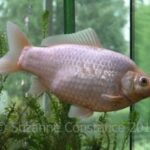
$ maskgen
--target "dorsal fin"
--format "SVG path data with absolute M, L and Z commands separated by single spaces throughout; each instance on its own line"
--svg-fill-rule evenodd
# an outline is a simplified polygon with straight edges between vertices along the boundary
M 75 32 L 77 33 L 65 34 L 52 36 L 47 38 L 43 40 L 41 45 L 44 46 L 50 46 L 64 44 L 70 44 L 87 45 L 97 47 L 101 47 L 101 45 L 96 33 L 95 32 L 92 28 L 88 28 L 86 29 L 81 31 Z

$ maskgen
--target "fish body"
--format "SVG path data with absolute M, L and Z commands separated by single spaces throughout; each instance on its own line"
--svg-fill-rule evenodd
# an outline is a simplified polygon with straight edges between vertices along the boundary
M 127 57 L 118 53 L 111 51 L 93 47 L 88 46 L 76 45 L 59 45 L 46 48 L 32 47 L 26 48 L 22 54 L 19 63 L 23 70 L 28 71 L 36 75 L 40 78 L 42 84 L 61 99 L 67 102 L 82 106 L 90 109 L 94 111 L 110 111 L 119 109 L 124 107 L 128 105 L 130 101 L 124 97 L 124 99 L 116 101 L 111 101 L 101 95 L 105 94 L 117 96 L 122 93 L 121 88 L 121 80 L 125 73 L 129 71 L 134 71 L 136 68 L 136 64 Z
M 0 59 L 0 73 L 6 72 L 22 70 L 32 73 L 38 77 L 39 82 L 38 87 L 42 89 L 50 91 L 57 96 L 62 100 L 73 105 L 70 110 L 69 115 L 70 117 L 83 116 L 87 116 L 91 115 L 93 111 L 105 112 L 117 110 L 127 107 L 144 98 L 150 96 L 150 79 L 144 72 L 139 69 L 133 61 L 126 56 L 116 52 L 102 48 L 101 48 L 96 36 L 93 31 L 75 33 L 75 34 L 63 36 L 63 35 L 45 39 L 42 43 L 45 47 L 35 47 L 30 44 L 22 32 L 18 28 L 15 24 L 9 23 L 7 27 L 8 38 L 9 42 L 10 49 L 19 49 L 18 53 L 16 53 L 16 56 L 10 52 Z M 12 39 L 12 35 L 17 35 L 17 40 Z M 9 62 L 12 58 L 15 63 L 11 65 Z M 19 46 L 17 43 L 21 38 L 22 43 Z M 8 34 L 10 30 L 11 34 Z M 81 37 L 82 41 L 79 37 Z

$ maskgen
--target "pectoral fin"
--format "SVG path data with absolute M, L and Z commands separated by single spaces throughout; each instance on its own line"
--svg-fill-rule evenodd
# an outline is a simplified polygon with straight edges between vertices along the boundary
M 48 93 L 44 93 L 38 100 L 39 103 L 41 107 L 44 112 L 45 115 L 50 115 L 51 113 L 51 100 L 47 94 Z
M 71 118 L 76 118 L 74 117 L 81 118 L 88 117 L 92 115 L 94 113 L 92 111 L 86 108 L 78 106 L 72 105 L 69 111 L 68 116 Z
M 114 102 L 120 102 L 123 98 L 123 96 L 121 95 L 112 95 L 102 94 L 101 97 L 102 99 L 107 100 Z
M 31 86 L 28 92 L 26 93 L 33 96 L 39 96 L 44 92 L 46 91 L 45 87 L 43 86 L 39 80 L 39 78 L 34 76 L 33 78 L 32 76 L 32 81 Z

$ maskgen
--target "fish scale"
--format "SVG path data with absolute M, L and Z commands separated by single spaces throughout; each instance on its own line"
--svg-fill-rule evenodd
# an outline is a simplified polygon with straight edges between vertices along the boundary
M 102 99 L 101 96 L 103 93 L 108 94 L 115 94 L 120 93 L 120 84 L 116 84 L 117 78 L 121 78 L 127 70 L 135 70 L 135 64 L 126 57 L 114 52 L 106 50 L 97 49 L 89 46 L 71 45 L 60 45 L 58 46 L 49 47 L 44 49 L 43 48 L 29 47 L 29 50 L 26 50 L 26 53 L 23 53 L 22 60 L 20 60 L 20 64 L 24 70 L 29 71 L 41 77 L 43 83 L 55 94 L 63 100 L 72 103 L 80 105 L 84 107 L 87 107 L 92 110 L 99 111 L 99 110 L 103 111 L 103 107 L 102 103 L 107 103 L 111 104 L 108 100 L 108 102 Z M 37 59 L 39 63 L 40 61 L 40 65 L 37 65 Z M 44 59 L 49 61 L 43 61 Z M 112 106 L 106 106 L 109 108 Z M 121 63 L 122 66 L 120 66 L 120 61 Z
M 36 76 L 28 93 L 34 95 L 39 95 L 46 91 L 50 91 L 63 101 L 72 104 L 68 114 L 71 117 L 90 116 L 95 111 L 104 112 L 118 110 L 129 106 L 142 99 L 150 96 L 150 77 L 137 67 L 137 66 L 131 59 L 126 56 L 116 52 L 102 48 L 96 34 L 93 29 L 89 28 L 72 34 L 51 36 L 42 41 L 41 47 L 35 47 L 28 41 L 26 37 L 15 24 L 8 22 L 7 27 L 7 32 L 9 47 L 10 49 L 6 55 L 0 59 L 0 73 L 6 73 L 24 70 L 25 71 L 30 72 Z

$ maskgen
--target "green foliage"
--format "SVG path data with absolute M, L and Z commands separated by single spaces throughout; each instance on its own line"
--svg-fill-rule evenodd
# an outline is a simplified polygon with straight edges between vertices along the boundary
M 98 34 L 103 47 L 106 48 L 112 49 L 124 53 L 127 51 L 126 43 L 123 36 L 122 31 L 125 24 L 127 20 L 126 21 L 127 8 L 124 7 L 124 1 L 116 0 L 103 0 L 99 1 L 95 0 L 94 1 L 88 0 L 81 1 L 77 0 L 76 5 L 76 14 L 77 14 L 76 18 L 77 30 L 82 29 L 87 27 L 91 27 L 95 29 L 96 33 Z
M 135 19 L 136 17 L 135 28 L 135 49 L 136 51 L 135 58 L 137 62 L 146 72 L 150 73 L 149 66 L 150 66 L 150 62 L 144 60 L 149 60 L 149 55 L 148 55 L 150 47 L 149 41 L 150 37 L 150 32 L 149 28 L 150 24 L 150 5 L 140 5 L 136 8 Z
M 42 6 L 42 1 L 34 0 L 24 0 L 18 3 L 18 0 L 5 0 L 7 1 L 2 1 L 0 5 L 1 13 L 0 17 L 1 21 L 1 25 L 0 32 L 4 32 L 6 29 L 6 22 L 9 20 L 14 22 L 20 26 L 25 32 L 32 41 L 34 43 L 40 43 L 42 38 L 40 35 L 42 35 L 42 30 L 38 27 L 42 25 L 42 21 L 41 14 L 43 13 Z M 37 35 L 39 36 L 36 36 Z
M 125 146 L 128 140 L 128 138 L 130 135 L 130 133 L 134 131 L 139 120 L 139 116 L 140 117 L 138 112 L 134 111 L 132 112 L 131 112 L 129 116 L 129 120 L 123 124 L 126 126 L 126 131 L 124 136 L 123 143 L 121 149 L 122 150 L 126 149 L 125 148 Z
M 53 103 L 59 105 L 59 107 L 57 105 L 57 110 L 53 109 L 54 113 L 55 114 L 59 113 L 58 112 L 58 108 L 59 108 L 59 112 L 62 115 L 56 118 L 55 119 L 56 115 L 53 116 L 45 117 L 44 113 L 41 109 L 39 104 L 37 102 L 37 98 L 29 97 L 24 97 L 21 102 L 19 106 L 18 107 L 15 103 L 9 104 L 11 105 L 6 108 L 5 116 L 4 114 L 0 116 L 1 123 L 0 130 L 0 149 L 9 149 L 13 150 L 20 149 L 32 149 L 39 150 L 43 149 L 56 150 L 62 149 L 60 150 L 73 149 L 80 149 L 80 138 L 78 137 L 78 133 L 74 132 L 67 132 L 66 127 L 66 122 L 71 121 L 68 127 L 70 131 L 73 125 L 73 121 L 65 116 L 67 114 L 63 115 L 64 111 L 63 105 L 59 104 L 57 100 Z M 15 143 L 16 140 L 18 144 Z M 53 96 L 53 100 L 55 99 Z
M 8 48 L 7 47 L 6 37 L 4 33 L 0 33 L 0 57 L 3 56 Z
M 42 25 L 43 29 L 43 38 L 47 37 L 48 35 L 48 27 L 49 25 L 48 21 L 49 17 L 50 16 L 49 11 L 46 10 L 43 14 L 42 18 L 43 18 L 42 24 L 43 23 Z
M 39 150 L 43 149 L 56 150 L 79 150 L 83 149 L 90 150 L 100 149 L 107 150 L 112 150 L 110 149 L 116 150 L 118 142 L 118 138 L 117 125 L 115 129 L 116 130 L 112 130 L 111 123 L 109 120 L 109 116 L 105 113 L 99 117 L 99 121 L 94 123 L 90 123 L 90 128 L 96 123 L 96 128 L 90 131 L 92 132 L 96 129 L 96 134 L 91 134 L 88 130 L 83 133 L 82 129 L 79 124 L 75 124 L 74 120 L 68 118 L 66 114 L 66 108 L 60 103 L 58 101 L 55 96 L 51 96 L 52 104 L 56 106 L 53 109 L 53 115 L 46 117 L 41 109 L 39 104 L 37 102 L 37 98 L 29 97 L 24 97 L 19 105 L 12 103 L 6 108 L 6 113 L 0 116 L 0 149 L 9 149 L 13 150 L 20 149 L 28 149 Z M 128 137 L 130 132 L 134 129 L 137 123 L 138 119 L 138 115 L 134 112 L 129 119 L 132 119 L 132 123 L 127 122 L 122 124 L 125 131 L 122 149 L 123 150 Z M 85 128 L 88 125 L 84 124 Z M 82 132 L 79 135 L 79 130 Z M 15 143 L 17 140 L 17 144 Z

